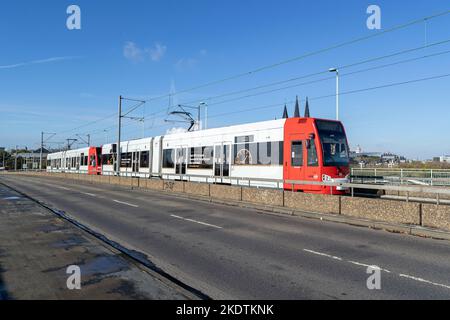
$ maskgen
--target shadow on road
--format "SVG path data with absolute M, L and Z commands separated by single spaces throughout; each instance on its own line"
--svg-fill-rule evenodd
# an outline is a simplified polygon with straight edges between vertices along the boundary
M 2 265 L 0 263 L 0 300 L 11 300 L 12 298 L 8 293 L 8 292 L 5 281 L 4 282 L 3 276 L 2 274 L 7 270 L 3 269 Z M 0 258 L 1 256 L 1 249 L 0 251 Z

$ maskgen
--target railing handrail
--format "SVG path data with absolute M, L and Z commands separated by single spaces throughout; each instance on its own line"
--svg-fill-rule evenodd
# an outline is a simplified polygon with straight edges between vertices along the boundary
M 430 169 L 410 168 L 386 168 L 382 167 L 376 168 L 362 168 L 352 167 L 351 170 L 362 170 L 360 171 L 368 170 L 387 171 L 415 171 L 419 172 L 424 171 L 429 172 L 433 171 L 434 173 L 435 171 L 437 172 L 441 171 L 446 172 L 450 172 L 450 169 L 444 169 L 436 168 Z
M 446 188 L 429 186 L 404 186 L 386 185 L 364 184 L 350 183 L 328 182 L 313 181 L 295 180 L 285 180 L 285 183 L 289 184 L 300 185 L 308 185 L 331 186 L 338 186 L 346 188 L 364 189 L 377 190 L 384 190 L 406 192 L 427 193 L 442 194 L 450 194 L 450 188 Z

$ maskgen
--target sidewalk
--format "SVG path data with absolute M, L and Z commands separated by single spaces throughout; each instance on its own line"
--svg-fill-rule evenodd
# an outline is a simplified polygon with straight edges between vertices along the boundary
M 0 299 L 140 299 L 193 299 L 193 295 L 152 271 L 136 263 L 116 250 L 67 222 L 35 203 L 0 184 Z M 71 290 L 67 289 L 67 280 L 70 275 L 65 272 L 70 265 L 78 265 L 81 270 L 81 290 Z

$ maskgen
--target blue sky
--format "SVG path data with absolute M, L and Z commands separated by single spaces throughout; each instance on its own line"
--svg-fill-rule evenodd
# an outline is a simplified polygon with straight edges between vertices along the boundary
M 448 1 L 440 0 L 418 1 L 298 1 L 236 1 L 193 0 L 185 1 L 104 1 L 64 0 L 26 1 L 3 1 L 0 10 L 0 37 L 2 44 L 0 52 L 0 146 L 12 147 L 16 145 L 36 148 L 42 131 L 59 133 L 50 140 L 52 148 L 77 134 L 91 134 L 93 143 L 100 145 L 115 138 L 115 117 L 100 120 L 117 112 L 118 95 L 141 99 L 149 99 L 249 71 L 284 60 L 379 32 L 404 23 L 450 9 Z M 176 95 L 171 104 L 208 102 L 208 126 L 212 127 L 279 118 L 285 101 L 292 115 L 295 96 L 309 97 L 312 117 L 335 118 L 335 81 L 330 73 L 245 93 L 216 98 L 211 97 L 322 71 L 334 66 L 343 66 L 373 58 L 450 39 L 450 14 L 427 21 L 426 34 L 423 23 L 232 80 Z M 352 149 L 359 145 L 366 151 L 389 151 L 420 159 L 450 153 L 450 89 L 450 77 L 344 95 L 340 99 L 341 114 Z M 450 46 L 450 42 L 341 70 L 340 92 L 345 92 L 450 73 Z M 147 102 L 132 115 L 139 116 L 146 115 L 144 135 L 148 136 L 160 134 L 177 125 L 163 122 L 170 101 L 168 97 Z M 66 25 L 66 9 L 71 3 L 81 7 L 82 30 L 67 30 Z M 380 5 L 382 30 L 370 30 L 366 27 L 367 7 L 372 4 Z M 124 120 L 124 139 L 142 137 L 142 124 L 131 120 Z M 347 73 L 415 58 L 420 59 L 349 75 Z M 239 99 L 246 95 L 277 88 L 281 90 Z M 309 84 L 300 84 L 323 78 L 329 79 Z M 270 105 L 274 106 L 251 111 L 244 111 Z M 133 105 L 124 102 L 125 110 Z M 314 99 L 325 95 L 329 98 Z

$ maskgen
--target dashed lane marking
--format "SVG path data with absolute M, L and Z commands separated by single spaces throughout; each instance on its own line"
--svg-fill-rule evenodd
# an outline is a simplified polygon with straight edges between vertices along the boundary
M 93 197 L 97 197 L 97 195 L 90 193 L 84 192 L 80 192 L 83 194 Z
M 59 189 L 66 190 L 70 191 L 71 189 L 65 187 L 59 186 L 54 185 L 54 187 Z
M 406 278 L 420 282 L 436 286 L 443 287 L 449 289 L 450 289 L 450 287 L 449 285 L 445 285 L 443 284 L 437 283 L 427 280 L 418 277 L 410 276 L 412 275 L 403 274 L 399 274 L 400 277 Z
M 330 258 L 336 260 L 350 263 L 358 266 L 369 267 L 376 267 L 383 271 L 387 273 L 392 273 L 389 270 L 381 268 L 376 265 L 371 265 L 354 261 L 350 260 L 345 260 L 339 257 L 320 252 L 307 249 L 302 249 L 305 251 L 314 254 Z M 448 289 L 450 289 L 450 285 L 443 284 L 430 281 L 422 278 L 400 273 L 398 276 L 404 278 L 431 285 Z
M 175 218 L 180 219 L 191 222 L 196 223 L 203 225 L 212 227 L 220 229 L 222 229 L 222 227 L 215 225 L 199 221 L 193 219 L 185 218 L 180 216 L 174 215 L 170 215 Z
M 113 201 L 117 203 L 122 204 L 133 207 L 137 208 L 140 206 L 136 205 L 129 203 L 117 200 L 112 199 L 114 200 Z
M 330 255 L 328 254 L 323 253 L 307 249 L 303 249 L 304 251 L 314 254 L 327 257 L 332 259 L 342 261 L 343 259 L 339 257 Z
M 380 269 L 380 270 L 386 272 L 386 273 L 390 273 L 392 272 L 386 269 L 380 268 L 379 266 L 366 264 L 354 261 L 346 261 L 348 262 L 355 265 L 367 267 L 376 267 Z

